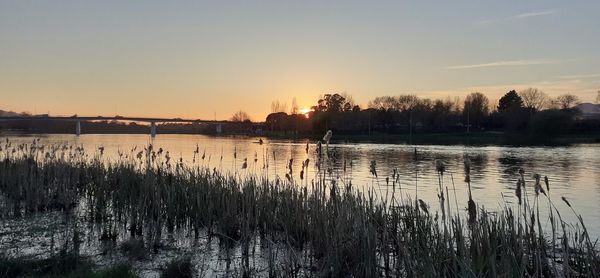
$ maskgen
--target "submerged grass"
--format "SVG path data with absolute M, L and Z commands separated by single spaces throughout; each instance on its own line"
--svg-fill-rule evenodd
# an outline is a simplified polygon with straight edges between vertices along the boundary
M 177 258 L 169 262 L 163 269 L 160 278 L 169 278 L 173 277 L 184 278 L 191 278 L 195 276 L 192 262 L 190 257 L 180 257 L 182 258 Z
M 43 259 L 4 258 L 0 258 L 0 277 L 69 277 L 74 278 L 78 277 L 101 278 L 134 278 L 139 276 L 132 270 L 131 265 L 123 264 L 119 264 L 98 270 L 94 270 L 94 265 L 86 259 L 71 253 L 63 253 Z
M 1 214 L 7 217 L 58 209 L 68 213 L 79 204 L 85 211 L 85 220 L 100 227 L 102 233 L 101 240 L 127 239 L 122 250 L 133 250 L 136 258 L 143 250 L 159 252 L 164 233 L 181 233 L 196 237 L 206 231 L 211 238 L 217 238 L 224 249 L 236 246 L 242 249 L 241 275 L 248 276 L 257 271 L 249 259 L 256 254 L 254 243 L 257 238 L 266 246 L 277 244 L 285 247 L 288 255 L 283 259 L 270 256 L 266 268 L 269 276 L 354 276 L 358 277 L 389 276 L 467 277 L 576 276 L 599 277 L 600 261 L 596 243 L 591 240 L 580 215 L 573 209 L 581 223 L 570 225 L 564 222 L 549 193 L 549 188 L 541 195 L 538 187 L 526 187 L 524 179 L 518 185 L 519 198 L 524 198 L 517 211 L 508 206 L 497 212 L 489 212 L 477 206 L 469 193 L 468 214 L 468 222 L 462 220 L 457 201 L 453 213 L 448 187 L 444 185 L 444 164 L 438 165 L 440 206 L 441 215 L 420 199 L 410 200 L 392 180 L 391 198 L 380 198 L 373 189 L 360 193 L 349 183 L 335 179 L 326 161 L 335 158 L 335 152 L 317 153 L 313 180 L 304 177 L 298 182 L 293 180 L 291 165 L 286 179 L 271 179 L 266 175 L 242 173 L 226 174 L 218 170 L 171 160 L 168 152 L 148 146 L 142 150 L 133 149 L 129 154 L 121 154 L 116 162 L 106 163 L 100 151 L 90 156 L 82 148 L 63 145 L 41 146 L 36 143 L 13 146 L 7 141 L 0 152 L 0 191 L 9 199 Z M 543 231 L 540 222 L 539 207 L 545 198 L 550 209 L 551 231 Z M 187 273 L 193 268 L 188 259 L 169 264 L 164 271 Z M 77 231 L 69 232 L 73 249 Z M 466 181 L 470 189 L 470 168 L 466 169 Z M 373 162 L 374 179 L 379 183 Z

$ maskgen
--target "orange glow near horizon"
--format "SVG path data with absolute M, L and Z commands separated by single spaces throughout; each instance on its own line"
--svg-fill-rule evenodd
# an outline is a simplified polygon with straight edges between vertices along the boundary
M 309 117 L 309 113 L 313 110 L 309 108 L 303 108 L 299 110 L 300 113 L 306 115 L 304 116 L 308 118 Z
M 567 93 L 579 96 L 581 102 L 595 102 L 600 83 L 600 55 L 597 50 L 600 38 L 591 26 L 600 26 L 600 2 L 572 5 L 555 0 L 525 5 L 474 5 L 466 1 L 430 4 L 425 1 L 416 1 L 409 5 L 401 1 L 387 1 L 375 5 L 367 1 L 246 1 L 241 6 L 222 1 L 185 1 L 175 4 L 164 1 L 67 1 L 62 6 L 50 1 L 0 1 L 0 110 L 22 113 L 59 115 L 152 117 L 215 120 L 226 120 L 240 110 L 246 112 L 254 122 L 264 121 L 271 110 L 270 102 L 278 100 L 286 109 L 298 105 L 306 115 L 324 93 L 346 93 L 363 109 L 377 96 L 415 94 L 421 98 L 442 99 L 466 96 L 473 92 L 482 92 L 494 103 L 509 91 L 535 87 L 554 98 Z M 500 47 L 494 43 L 480 43 L 483 38 L 498 42 L 523 40 L 523 34 L 527 34 L 528 45 L 517 47 Z M 532 45 L 553 46 L 542 51 Z

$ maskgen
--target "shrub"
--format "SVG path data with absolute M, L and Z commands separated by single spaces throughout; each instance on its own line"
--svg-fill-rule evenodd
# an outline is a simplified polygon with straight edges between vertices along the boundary
M 568 112 L 564 111 L 556 110 L 545 110 L 537 113 L 531 118 L 530 123 L 530 127 L 533 134 L 559 134 L 568 132 L 571 128 L 574 122 L 574 118 L 572 114 Z

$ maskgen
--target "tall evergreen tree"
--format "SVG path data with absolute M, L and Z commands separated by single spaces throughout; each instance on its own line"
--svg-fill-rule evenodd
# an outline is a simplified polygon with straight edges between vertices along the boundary
M 521 108 L 523 105 L 523 100 L 515 90 L 512 90 L 507 93 L 501 98 L 500 98 L 498 106 L 498 111 L 502 111 L 506 110 L 510 108 Z

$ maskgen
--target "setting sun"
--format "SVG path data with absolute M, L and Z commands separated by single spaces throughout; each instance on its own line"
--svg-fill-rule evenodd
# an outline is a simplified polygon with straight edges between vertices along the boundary
M 0 277 L 124 276 L 129 277 L 450 277 L 599 277 L 600 267 L 600 127 L 600 1 L 294 1 L 260 0 L 140 1 L 104 0 L 22 1 L 0 0 L 0 247 Z
M 309 113 L 313 110 L 309 108 L 303 108 L 299 110 L 301 114 L 304 114 L 308 119 L 308 113 Z

